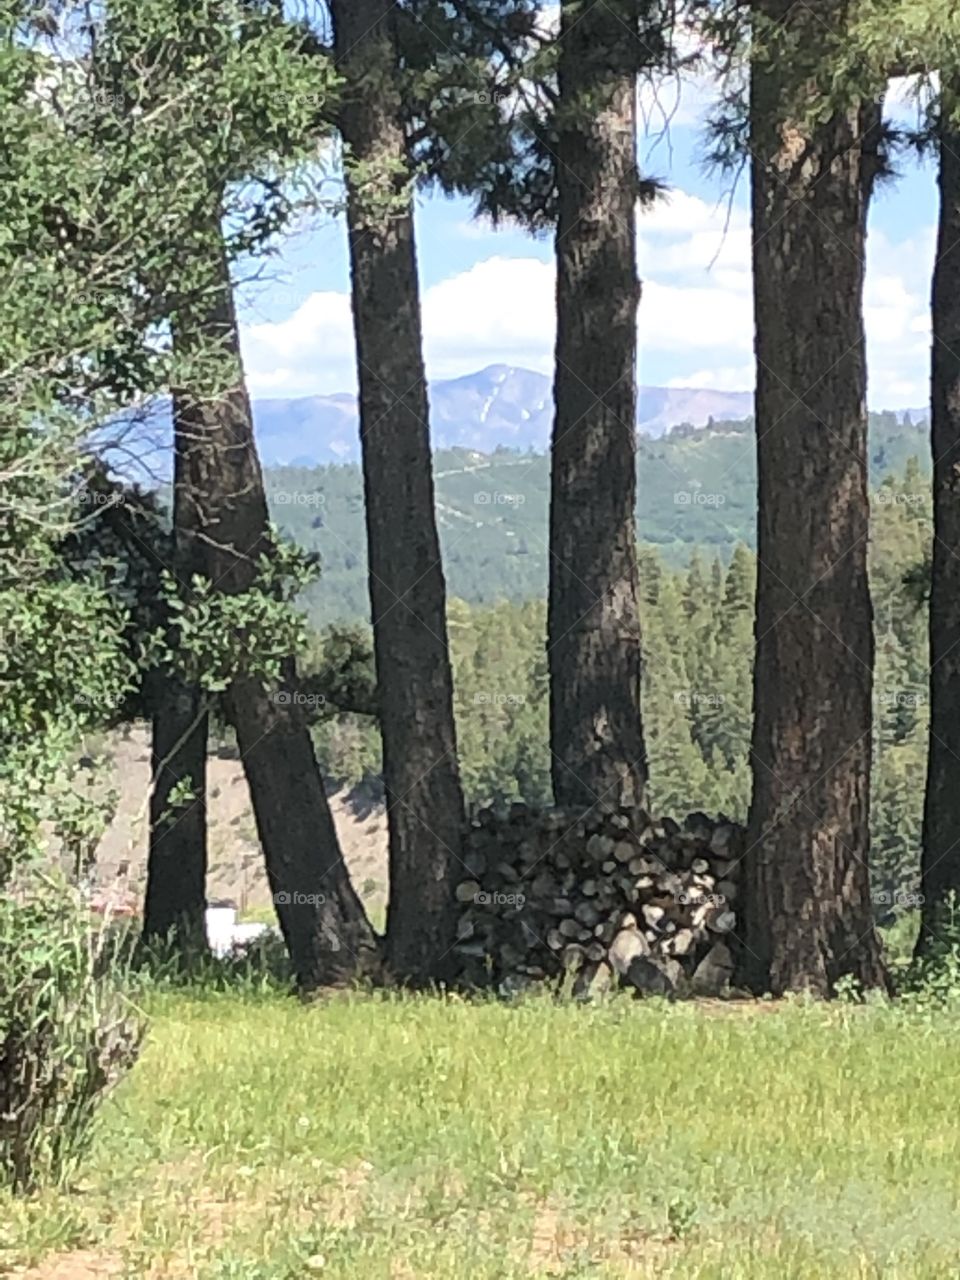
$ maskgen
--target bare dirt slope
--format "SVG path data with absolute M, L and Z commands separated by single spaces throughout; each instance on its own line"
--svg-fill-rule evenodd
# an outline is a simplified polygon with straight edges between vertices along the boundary
M 208 879 L 208 900 L 230 899 L 242 913 L 266 917 L 271 904 L 243 767 L 238 759 L 211 756 L 208 763 L 208 832 L 210 871 Z M 142 899 L 147 853 L 147 809 L 150 778 L 150 737 L 146 727 L 136 726 L 114 736 L 106 746 L 113 765 L 105 771 L 105 781 L 118 795 L 114 817 L 97 850 L 97 879 L 101 886 L 125 885 L 138 901 Z M 387 848 L 386 819 L 382 807 L 365 811 L 352 804 L 343 792 L 330 798 L 342 852 L 354 883 L 379 925 L 387 894 Z

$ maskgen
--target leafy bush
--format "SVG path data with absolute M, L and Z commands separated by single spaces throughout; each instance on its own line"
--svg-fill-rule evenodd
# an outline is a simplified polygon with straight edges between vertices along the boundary
M 87 1143 L 95 1110 L 105 1093 L 132 1065 L 139 1053 L 145 1024 L 122 996 L 108 969 L 104 932 L 95 928 L 78 892 L 33 870 L 24 881 L 8 887 L 0 904 L 0 1182 L 22 1192 L 62 1180 L 74 1168 Z

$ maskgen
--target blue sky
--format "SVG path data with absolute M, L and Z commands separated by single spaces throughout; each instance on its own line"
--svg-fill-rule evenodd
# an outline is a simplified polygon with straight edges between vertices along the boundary
M 640 271 L 645 286 L 639 314 L 640 376 L 644 383 L 749 390 L 753 383 L 748 176 L 742 175 L 729 212 L 725 180 L 701 169 L 702 118 L 714 91 L 708 79 L 690 79 L 679 90 L 672 84 L 661 87 L 660 102 L 673 116 L 665 134 L 661 111 L 650 92 L 640 101 L 649 126 L 643 149 L 645 171 L 666 181 L 672 193 L 638 220 Z M 473 220 L 467 201 L 425 196 L 418 200 L 417 224 L 427 367 L 430 378 L 456 377 L 497 362 L 550 371 L 553 339 L 552 243 L 512 230 L 497 231 Z M 258 396 L 303 396 L 355 389 L 346 235 L 341 221 L 319 219 L 290 239 L 265 269 L 269 277 L 240 288 L 243 348 L 252 391 Z M 935 240 L 936 196 L 934 166 L 903 159 L 901 180 L 878 191 L 871 211 L 865 307 L 869 349 L 870 399 L 872 407 L 918 407 L 926 404 L 929 355 L 928 301 Z M 891 97 L 890 112 L 901 119 L 913 116 L 905 85 L 897 85 Z

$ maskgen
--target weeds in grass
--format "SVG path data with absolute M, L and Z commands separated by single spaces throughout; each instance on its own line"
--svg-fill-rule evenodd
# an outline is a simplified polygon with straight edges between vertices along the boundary
M 165 946 L 155 940 L 148 944 L 142 942 L 138 933 L 128 927 L 118 932 L 114 939 L 114 953 L 127 974 L 127 982 L 131 993 L 141 998 L 149 992 L 168 991 L 192 992 L 197 995 L 218 993 L 255 994 L 287 994 L 293 989 L 293 974 L 286 949 L 281 938 L 274 934 L 266 934 L 225 956 L 216 956 L 207 949 L 185 958 L 179 946 Z
M 57 1191 L 27 1202 L 0 1201 L 7 1261 L 25 1266 L 78 1249 L 97 1250 L 123 1264 L 117 1276 L 211 1280 L 303 1280 L 315 1273 L 336 1280 L 510 1280 L 662 1276 L 681 1280 L 888 1276 L 914 1280 L 960 1271 L 960 1171 L 955 1158 L 960 1132 L 948 1062 L 960 1027 L 960 1013 L 887 1004 L 648 1004 L 614 997 L 595 1007 L 531 996 L 508 1002 L 372 993 L 309 1007 L 255 984 L 231 993 L 158 984 L 142 993 L 153 1027 L 142 1061 L 99 1119 L 81 1198 Z
M 308 1007 L 292 999 L 285 969 L 268 948 L 244 959 L 209 960 L 191 973 L 156 954 L 133 975 L 134 990 L 154 1023 L 143 1061 L 98 1119 L 82 1198 L 55 1190 L 25 1202 L 0 1198 L 0 1268 L 97 1255 L 109 1260 L 120 1280 L 304 1280 L 315 1274 L 340 1280 L 530 1280 L 660 1276 L 696 1280 L 839 1280 L 886 1275 L 918 1280 L 960 1273 L 960 1172 L 954 1156 L 960 1139 L 949 1061 L 960 1025 L 960 1005 L 949 966 L 899 1001 L 861 999 L 855 990 L 829 1006 L 815 1001 L 674 1003 L 613 996 L 591 1007 L 550 994 L 471 998 L 360 991 Z
M 32 868 L 5 887 L 0 899 L 0 1180 L 19 1193 L 59 1182 L 74 1170 L 88 1143 L 93 1117 L 106 1092 L 131 1068 L 139 1053 L 144 1026 L 118 988 L 119 978 L 101 932 L 92 931 L 83 900 L 69 885 Z

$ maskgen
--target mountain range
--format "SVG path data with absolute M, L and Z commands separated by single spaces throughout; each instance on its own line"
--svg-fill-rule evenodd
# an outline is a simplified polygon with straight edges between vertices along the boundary
M 548 445 L 553 415 L 552 378 L 530 370 L 494 364 L 478 372 L 453 379 L 432 381 L 429 390 L 433 444 L 435 449 L 464 448 L 490 453 L 501 447 L 523 450 L 543 450 Z M 353 461 L 359 456 L 356 399 L 351 393 L 293 399 L 263 399 L 255 401 L 254 410 L 259 448 L 264 465 L 301 465 Z M 637 431 L 652 437 L 660 437 L 674 426 L 686 423 L 702 428 L 711 419 L 740 420 L 753 413 L 753 392 L 729 392 L 700 389 L 644 386 L 638 389 Z
M 491 455 L 499 449 L 542 452 L 548 449 L 554 409 L 551 378 L 535 371 L 506 365 L 493 365 L 474 373 L 452 379 L 431 381 L 429 391 L 432 444 L 435 450 L 465 449 Z M 320 396 L 254 399 L 253 408 L 258 447 L 264 467 L 348 464 L 359 460 L 359 438 L 356 396 L 351 392 Z M 743 422 L 754 413 L 752 391 L 723 391 L 699 388 L 639 386 L 637 428 L 640 439 L 660 440 L 674 431 L 705 428 L 713 422 Z M 169 404 L 158 404 L 149 410 L 136 428 L 137 455 L 153 476 L 168 474 L 171 429 Z M 898 420 L 927 418 L 927 410 L 894 410 Z M 119 469 L 129 471 L 129 453 Z

